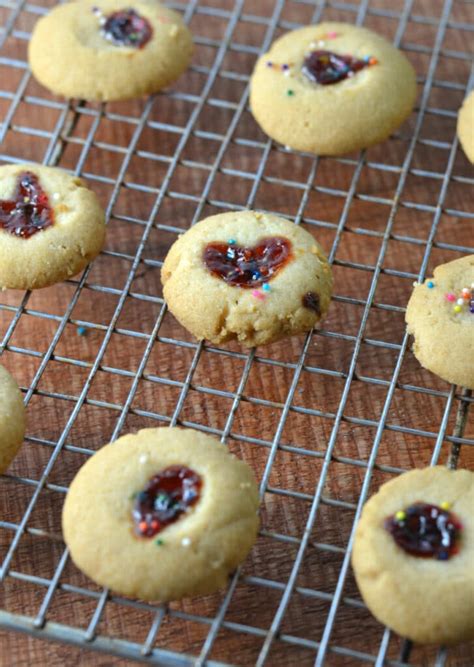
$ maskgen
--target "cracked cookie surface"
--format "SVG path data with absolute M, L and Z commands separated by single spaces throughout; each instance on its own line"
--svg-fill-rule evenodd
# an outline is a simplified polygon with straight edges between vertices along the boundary
M 199 222 L 179 238 L 172 246 L 165 260 L 161 275 L 168 307 L 182 325 L 198 338 L 218 343 L 236 340 L 247 347 L 270 343 L 285 337 L 310 331 L 325 315 L 329 306 L 332 289 L 332 272 L 323 251 L 311 234 L 300 227 L 276 215 L 251 211 L 239 211 L 216 215 Z
M 70 487 L 63 510 L 63 533 L 74 563 L 98 584 L 109 587 L 117 593 L 146 600 L 168 601 L 212 592 L 225 585 L 229 575 L 246 557 L 256 539 L 259 522 L 257 514 L 259 503 L 258 488 L 252 471 L 245 463 L 229 453 L 226 447 L 213 437 L 191 429 L 169 428 L 153 428 L 126 435 L 101 449 L 79 470 Z
M 20 447 L 23 442 L 25 430 L 25 410 L 22 395 L 15 380 L 5 368 L 0 365 L 0 473 L 4 473 L 16 455 Z
M 0 166 L 0 289 L 32 289 L 45 287 L 74 276 L 86 267 L 98 254 L 102 248 L 105 237 L 105 226 L 104 213 L 96 196 L 79 177 L 75 177 L 60 169 L 31 164 Z

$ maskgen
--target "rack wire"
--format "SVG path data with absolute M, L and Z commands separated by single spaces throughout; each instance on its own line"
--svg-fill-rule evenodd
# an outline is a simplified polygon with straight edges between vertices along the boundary
M 0 627 L 141 662 L 162 665 L 285 664 L 466 665 L 472 658 L 472 646 L 449 649 L 412 646 L 378 625 L 361 601 L 349 567 L 353 534 L 364 500 L 384 481 L 411 467 L 439 463 L 472 467 L 474 433 L 467 419 L 472 393 L 444 383 L 421 368 L 411 354 L 402 318 L 413 280 L 422 280 L 436 264 L 474 251 L 472 193 L 474 177 L 458 146 L 455 130 L 457 110 L 474 81 L 472 70 L 473 5 L 463 0 L 363 0 L 356 2 L 293 0 L 207 0 L 168 4 L 182 13 L 195 35 L 196 57 L 193 65 L 173 89 L 145 101 L 99 105 L 53 98 L 29 76 L 25 50 L 34 22 L 55 3 L 0 0 L 0 160 L 8 164 L 28 160 L 57 165 L 86 178 L 105 202 L 110 235 L 103 253 L 80 277 L 36 293 L 5 292 L 0 297 L 0 360 L 19 378 L 30 418 L 25 445 L 7 474 L 1 477 L 0 554 L 1 601 Z M 95 586 L 72 566 L 60 532 L 60 512 L 67 485 L 81 464 L 103 444 L 135 428 L 162 424 L 190 426 L 218 436 L 257 470 L 262 498 L 262 531 L 253 553 L 222 594 L 165 606 L 123 599 Z M 193 341 L 167 312 L 159 284 L 159 270 L 167 250 L 178 234 L 210 212 L 253 207 L 285 215 L 315 234 L 327 251 L 336 276 L 336 292 L 327 322 L 306 337 L 247 352 L 234 345 L 219 347 Z M 375 28 L 407 53 L 418 71 L 419 99 L 413 116 L 389 142 L 349 157 L 320 159 L 275 145 L 258 130 L 248 111 L 248 80 L 255 59 L 282 32 L 312 22 L 335 19 Z

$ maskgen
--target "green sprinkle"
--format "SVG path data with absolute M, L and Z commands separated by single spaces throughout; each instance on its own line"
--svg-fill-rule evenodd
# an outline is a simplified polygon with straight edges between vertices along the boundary
M 289 96 L 294 96 L 294 90 L 290 89 L 288 89 L 286 93 L 288 97 Z
M 163 546 L 165 544 L 163 540 L 159 538 L 155 542 L 157 546 Z

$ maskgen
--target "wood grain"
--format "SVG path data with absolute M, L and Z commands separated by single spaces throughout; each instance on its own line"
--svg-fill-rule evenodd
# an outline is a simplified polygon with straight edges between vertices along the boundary
M 322 331 L 313 337 L 281 435 L 262 509 L 263 533 L 244 568 L 244 576 L 231 601 L 224 620 L 268 631 L 276 612 L 301 539 L 353 355 L 355 343 L 405 156 L 417 120 L 414 113 L 394 139 L 368 150 L 335 254 L 336 297 Z M 437 206 L 449 152 L 470 68 L 469 59 L 440 56 L 434 79 L 461 85 L 453 88 L 433 86 L 392 230 L 335 445 L 321 504 L 280 634 L 320 641 L 340 570 L 365 472 L 404 334 L 403 310 L 425 253 L 435 209 L 415 210 L 412 203 Z M 111 438 L 162 306 L 159 266 L 178 231 L 189 226 L 236 108 L 216 103 L 216 99 L 239 104 L 246 82 L 224 74 L 229 71 L 249 75 L 256 54 L 228 51 L 195 126 L 202 135 L 190 134 L 148 237 L 134 280 L 91 386 L 34 508 L 11 564 L 11 571 L 51 579 L 63 551 L 60 522 L 63 491 L 88 455 L 81 450 L 96 450 Z M 27 442 L 6 476 L 0 478 L 0 514 L 2 521 L 18 525 L 35 488 L 23 480 L 39 480 L 82 392 L 115 310 L 149 217 L 180 137 L 168 125 L 185 127 L 206 82 L 206 73 L 194 68 L 172 90 L 196 96 L 192 100 L 158 95 L 128 166 L 110 220 L 106 251 L 95 263 L 29 403 Z M 371 493 L 398 470 L 429 464 L 446 403 L 448 385 L 422 369 L 409 351 L 405 356 L 376 459 Z M 304 340 L 295 339 L 258 350 L 236 411 L 227 444 L 262 476 L 279 425 Z M 194 341 L 167 312 L 164 318 L 121 432 L 168 423 L 174 413 L 196 351 Z M 78 285 L 78 278 L 31 295 L 0 360 L 28 390 Z M 177 421 L 223 431 L 245 366 L 245 355 L 232 357 L 204 347 Z M 145 101 L 110 104 L 95 133 L 82 170 L 106 207 Z M 237 143 L 241 140 L 266 141 L 246 109 L 241 116 L 209 191 L 201 216 L 222 210 L 222 202 L 246 206 L 261 157 L 262 147 Z M 320 160 L 304 206 L 302 223 L 330 252 L 357 164 L 357 155 L 346 161 Z M 445 245 L 473 246 L 473 211 L 472 168 L 458 149 L 429 260 L 429 269 L 463 254 Z M 347 667 L 364 662 L 363 654 L 376 655 L 384 631 L 366 610 L 349 602 L 360 597 L 350 572 L 334 627 L 326 664 Z M 30 78 L 0 150 L 1 159 L 43 160 L 51 139 L 23 131 L 25 127 L 54 132 L 61 111 L 32 103 L 31 97 L 58 102 Z M 272 183 L 272 177 L 306 184 L 314 160 L 271 148 L 252 206 L 295 217 L 301 204 L 302 188 Z M 123 666 L 129 662 L 4 631 L 0 635 L 0 665 Z M 155 646 L 198 655 L 223 594 L 170 605 L 176 615 L 166 615 Z M 118 602 L 107 602 L 98 633 L 143 643 L 153 620 L 152 610 L 137 611 Z M 209 658 L 244 665 L 253 665 L 262 646 L 262 638 L 232 628 L 221 628 Z M 53 597 L 46 620 L 87 628 L 97 601 L 60 588 Z M 0 591 L 0 608 L 35 617 L 47 588 L 9 575 Z M 195 35 L 217 41 L 196 46 L 195 66 L 211 68 L 227 26 L 227 15 L 194 12 L 190 25 Z M 61 130 L 62 153 L 58 165 L 75 170 L 94 120 L 84 109 L 78 111 L 73 128 Z M 429 52 L 407 51 L 420 77 L 420 96 L 438 26 L 409 20 L 402 44 L 424 46 Z M 474 23 L 473 7 L 455 0 L 442 45 L 443 50 L 472 53 L 472 33 L 459 28 L 460 21 Z M 313 665 L 315 650 L 276 639 L 269 654 L 268 665 Z M 404 2 L 373 0 L 364 24 L 393 39 L 398 21 L 377 16 L 377 9 L 401 10 Z M 265 36 L 265 25 L 247 19 L 237 21 L 232 42 L 259 48 Z M 25 294 L 7 291 L 0 296 L 0 342 Z M 286 1 L 281 19 L 303 23 L 310 20 L 314 6 Z M 68 560 L 59 584 L 98 591 Z M 1 55 L 24 62 L 27 42 L 20 35 L 7 38 Z M 0 64 L 1 89 L 15 92 L 24 70 Z M 414 0 L 412 15 L 440 17 L 443 3 L 439 0 Z M 243 13 L 271 17 L 277 3 L 273 0 L 247 0 Z M 474 660 L 472 645 L 451 650 L 445 665 L 463 667 Z M 436 648 L 414 647 L 410 664 L 421 666 L 434 664 Z M 322 18 L 354 22 L 354 12 L 326 7 Z M 30 32 L 37 15 L 21 10 L 14 28 Z M 12 529 L 0 528 L 0 560 L 4 557 L 14 535 Z M 231 11 L 232 0 L 207 0 L 198 6 Z M 473 469 L 474 448 L 462 447 L 459 465 Z M 397 660 L 402 640 L 392 636 L 386 657 Z M 459 393 L 449 413 L 447 435 L 453 431 Z M 12 101 L 0 96 L 0 118 L 5 118 Z M 444 439 L 439 462 L 447 462 L 451 443 Z M 336 647 L 362 652 L 361 660 L 345 655 Z M 12 9 L 0 9 L 0 24 L 5 25 Z M 278 583 L 273 588 L 256 584 L 256 577 Z M 86 336 L 78 336 L 77 323 L 89 324 Z M 179 612 L 195 614 L 195 621 L 180 619 Z M 474 438 L 472 417 L 464 437 Z M 242 352 L 236 345 L 221 349 Z

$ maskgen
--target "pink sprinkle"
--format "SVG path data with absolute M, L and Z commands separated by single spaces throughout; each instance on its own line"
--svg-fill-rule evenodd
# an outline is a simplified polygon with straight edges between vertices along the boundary
M 251 295 L 260 300 L 265 300 L 265 295 L 261 292 L 257 290 L 253 290 Z
M 337 37 L 338 35 L 338 33 L 334 31 L 331 31 L 326 34 L 326 36 L 327 38 L 332 39 Z
M 450 302 L 454 302 L 456 299 L 456 295 L 452 293 L 446 293 L 445 298 Z

